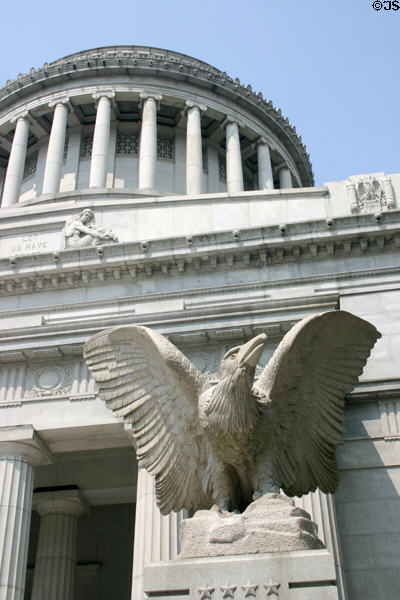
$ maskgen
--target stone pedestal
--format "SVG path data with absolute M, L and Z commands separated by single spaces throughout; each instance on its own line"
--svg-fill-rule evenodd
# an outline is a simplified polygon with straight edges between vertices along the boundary
M 306 511 L 294 505 L 293 500 L 278 494 L 267 494 L 250 504 L 242 514 L 222 513 L 216 508 L 208 511 L 197 511 L 194 517 L 183 521 L 181 527 L 181 554 L 177 559 L 164 562 L 152 561 L 150 565 L 144 568 L 143 583 L 144 597 L 171 598 L 187 598 L 193 600 L 244 600 L 249 597 L 257 599 L 312 600 L 339 600 L 334 557 L 317 538 L 315 525 Z
M 310 515 L 301 508 L 294 506 L 293 500 L 282 495 L 271 493 L 263 496 L 250 504 L 242 514 L 228 513 L 222 513 L 215 507 L 210 510 L 198 510 L 191 519 L 187 519 L 182 522 L 180 535 L 181 547 L 180 558 L 191 558 L 296 551 L 311 549 L 322 549 L 323 545 L 318 538 L 316 525 L 311 520 Z
M 289 552 L 194 559 L 177 559 L 166 562 L 154 563 L 144 569 L 144 585 L 145 597 L 169 600 L 223 600 L 227 598 L 234 600 L 302 600 L 338 600 L 338 595 L 335 577 L 335 568 L 332 556 L 326 549 Z

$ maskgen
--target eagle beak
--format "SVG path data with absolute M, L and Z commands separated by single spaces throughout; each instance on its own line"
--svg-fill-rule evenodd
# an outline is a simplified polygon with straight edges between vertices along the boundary
M 267 338 L 266 334 L 261 334 L 249 340 L 246 344 L 241 346 L 237 356 L 237 361 L 240 366 L 245 365 L 254 368 L 256 367 L 264 349 L 265 342 Z

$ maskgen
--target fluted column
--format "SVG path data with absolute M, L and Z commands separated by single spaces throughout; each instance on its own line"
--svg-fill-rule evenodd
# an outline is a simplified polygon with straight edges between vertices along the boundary
M 226 169 L 227 189 L 228 193 L 235 193 L 243 191 L 243 175 L 241 153 L 239 133 L 239 123 L 227 117 L 226 126 Z
M 154 478 L 147 473 L 143 468 L 138 471 L 137 492 L 133 568 L 132 591 L 132 600 L 143 600 L 143 580 L 144 568 L 154 562 L 175 559 L 179 552 L 179 530 L 184 511 L 177 513 L 171 513 L 166 516 L 162 515 L 156 505 L 155 500 Z
M 202 194 L 203 167 L 202 160 L 202 147 L 201 124 L 201 111 L 206 111 L 206 106 L 196 104 L 191 101 L 186 101 L 187 121 L 186 159 L 186 191 L 187 195 Z
M 142 102 L 142 120 L 140 141 L 139 162 L 139 189 L 144 190 L 152 190 L 155 186 L 155 175 L 157 152 L 157 103 L 161 101 L 162 95 L 153 95 L 145 93 L 140 94 Z
M 290 188 L 294 187 L 293 186 L 291 173 L 289 169 L 290 168 L 284 167 L 279 170 L 279 175 L 280 189 Z
M 2 207 L 8 207 L 16 204 L 18 201 L 24 170 L 27 147 L 29 131 L 28 111 L 11 121 L 16 122 L 16 126 L 8 164 L 5 181 L 2 200 Z
M 24 594 L 31 513 L 34 472 L 34 465 L 49 463 L 49 455 L 36 436 L 32 427 L 21 426 L 20 428 L 7 427 L 0 430 L 0 600 L 23 600 Z
M 295 505 L 307 511 L 310 515 L 312 520 L 318 526 L 318 537 L 333 556 L 334 557 L 337 580 L 337 584 L 340 600 L 347 598 L 343 564 L 336 513 L 333 495 L 326 495 L 318 489 L 314 492 L 306 495 L 300 498 L 294 497 Z
M 258 169 L 258 182 L 260 190 L 265 189 L 274 189 L 273 176 L 271 163 L 269 146 L 264 138 L 260 138 L 257 143 Z
M 60 184 L 66 135 L 68 112 L 68 98 L 49 103 L 49 107 L 54 108 L 54 112 L 52 126 L 49 141 L 46 160 L 42 192 L 43 194 L 58 193 Z
M 85 499 L 78 490 L 56 490 L 52 491 L 39 493 L 34 495 L 34 506 L 41 516 L 38 544 L 37 548 L 31 600 L 73 600 L 76 564 L 77 523 L 82 514 L 89 513 L 89 505 Z
M 111 92 L 106 93 L 99 93 L 93 94 L 93 98 L 97 101 L 97 109 L 96 118 L 93 141 L 92 153 L 90 170 L 89 187 L 105 187 L 106 185 L 108 151 L 110 134 L 111 104 L 115 94 Z

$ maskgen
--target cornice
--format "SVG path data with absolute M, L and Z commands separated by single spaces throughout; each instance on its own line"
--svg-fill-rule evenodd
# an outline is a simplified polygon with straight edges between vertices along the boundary
M 237 230 L 121 243 L 89 248 L 21 256 L 0 259 L 0 295 L 16 295 L 54 289 L 64 289 L 97 285 L 115 281 L 133 281 L 150 277 L 181 276 L 188 272 L 206 273 L 215 270 L 261 268 L 270 269 L 279 264 L 327 260 L 398 252 L 400 248 L 400 211 L 387 212 L 379 222 L 370 214 L 345 217 L 332 220 L 319 220 Z
M 309 155 L 295 127 L 290 124 L 288 119 L 282 115 L 281 110 L 274 107 L 271 101 L 264 100 L 262 93 L 255 93 L 250 85 L 242 85 L 238 78 L 233 78 L 206 63 L 182 54 L 166 50 L 134 46 L 115 46 L 84 51 L 67 56 L 37 69 L 32 68 L 28 74 L 19 74 L 16 80 L 8 80 L 5 86 L 0 89 L 0 107 L 22 99 L 37 88 L 41 90 L 56 79 L 75 79 L 85 74 L 104 72 L 116 73 L 121 72 L 132 72 L 195 82 L 199 87 L 217 90 L 220 95 L 234 97 L 237 104 L 244 107 L 261 116 L 271 130 L 288 145 L 301 176 L 303 185 L 313 185 L 314 179 Z
M 280 337 L 301 318 L 315 313 L 338 308 L 342 285 L 356 293 L 362 285 L 368 291 L 382 288 L 382 282 L 391 289 L 399 286 L 400 267 L 339 272 L 305 277 L 283 278 L 279 280 L 231 285 L 185 289 L 155 293 L 77 302 L 70 305 L 61 304 L 17 309 L 1 312 L 4 318 L 10 319 L 29 316 L 35 325 L 6 328 L 0 334 L 0 363 L 9 363 L 63 359 L 82 355 L 82 345 L 89 336 L 107 327 L 137 323 L 157 329 L 178 345 L 197 345 L 206 343 L 246 339 L 265 331 L 270 338 Z M 140 305 L 163 303 L 166 299 L 170 302 L 159 309 L 140 309 Z M 282 296 L 273 292 L 280 288 L 286 288 L 287 292 Z M 288 291 L 292 287 L 300 288 L 295 294 Z M 316 287 L 310 292 L 310 285 Z

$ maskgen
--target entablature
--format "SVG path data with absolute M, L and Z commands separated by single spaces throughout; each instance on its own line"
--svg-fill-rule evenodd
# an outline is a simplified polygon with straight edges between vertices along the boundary
M 179 277 L 189 273 L 201 273 L 240 269 L 268 269 L 268 278 L 280 279 L 278 265 L 307 263 L 311 261 L 319 263 L 318 271 L 322 275 L 324 260 L 358 258 L 360 268 L 366 257 L 370 256 L 398 254 L 400 246 L 400 210 L 381 214 L 378 220 L 374 214 L 357 215 L 339 218 L 296 222 L 266 227 L 256 227 L 181 236 L 112 244 L 85 248 L 36 253 L 0 259 L 0 295 L 11 295 L 101 285 L 114 282 L 139 282 L 148 278 Z M 389 257 L 386 267 L 395 266 Z

